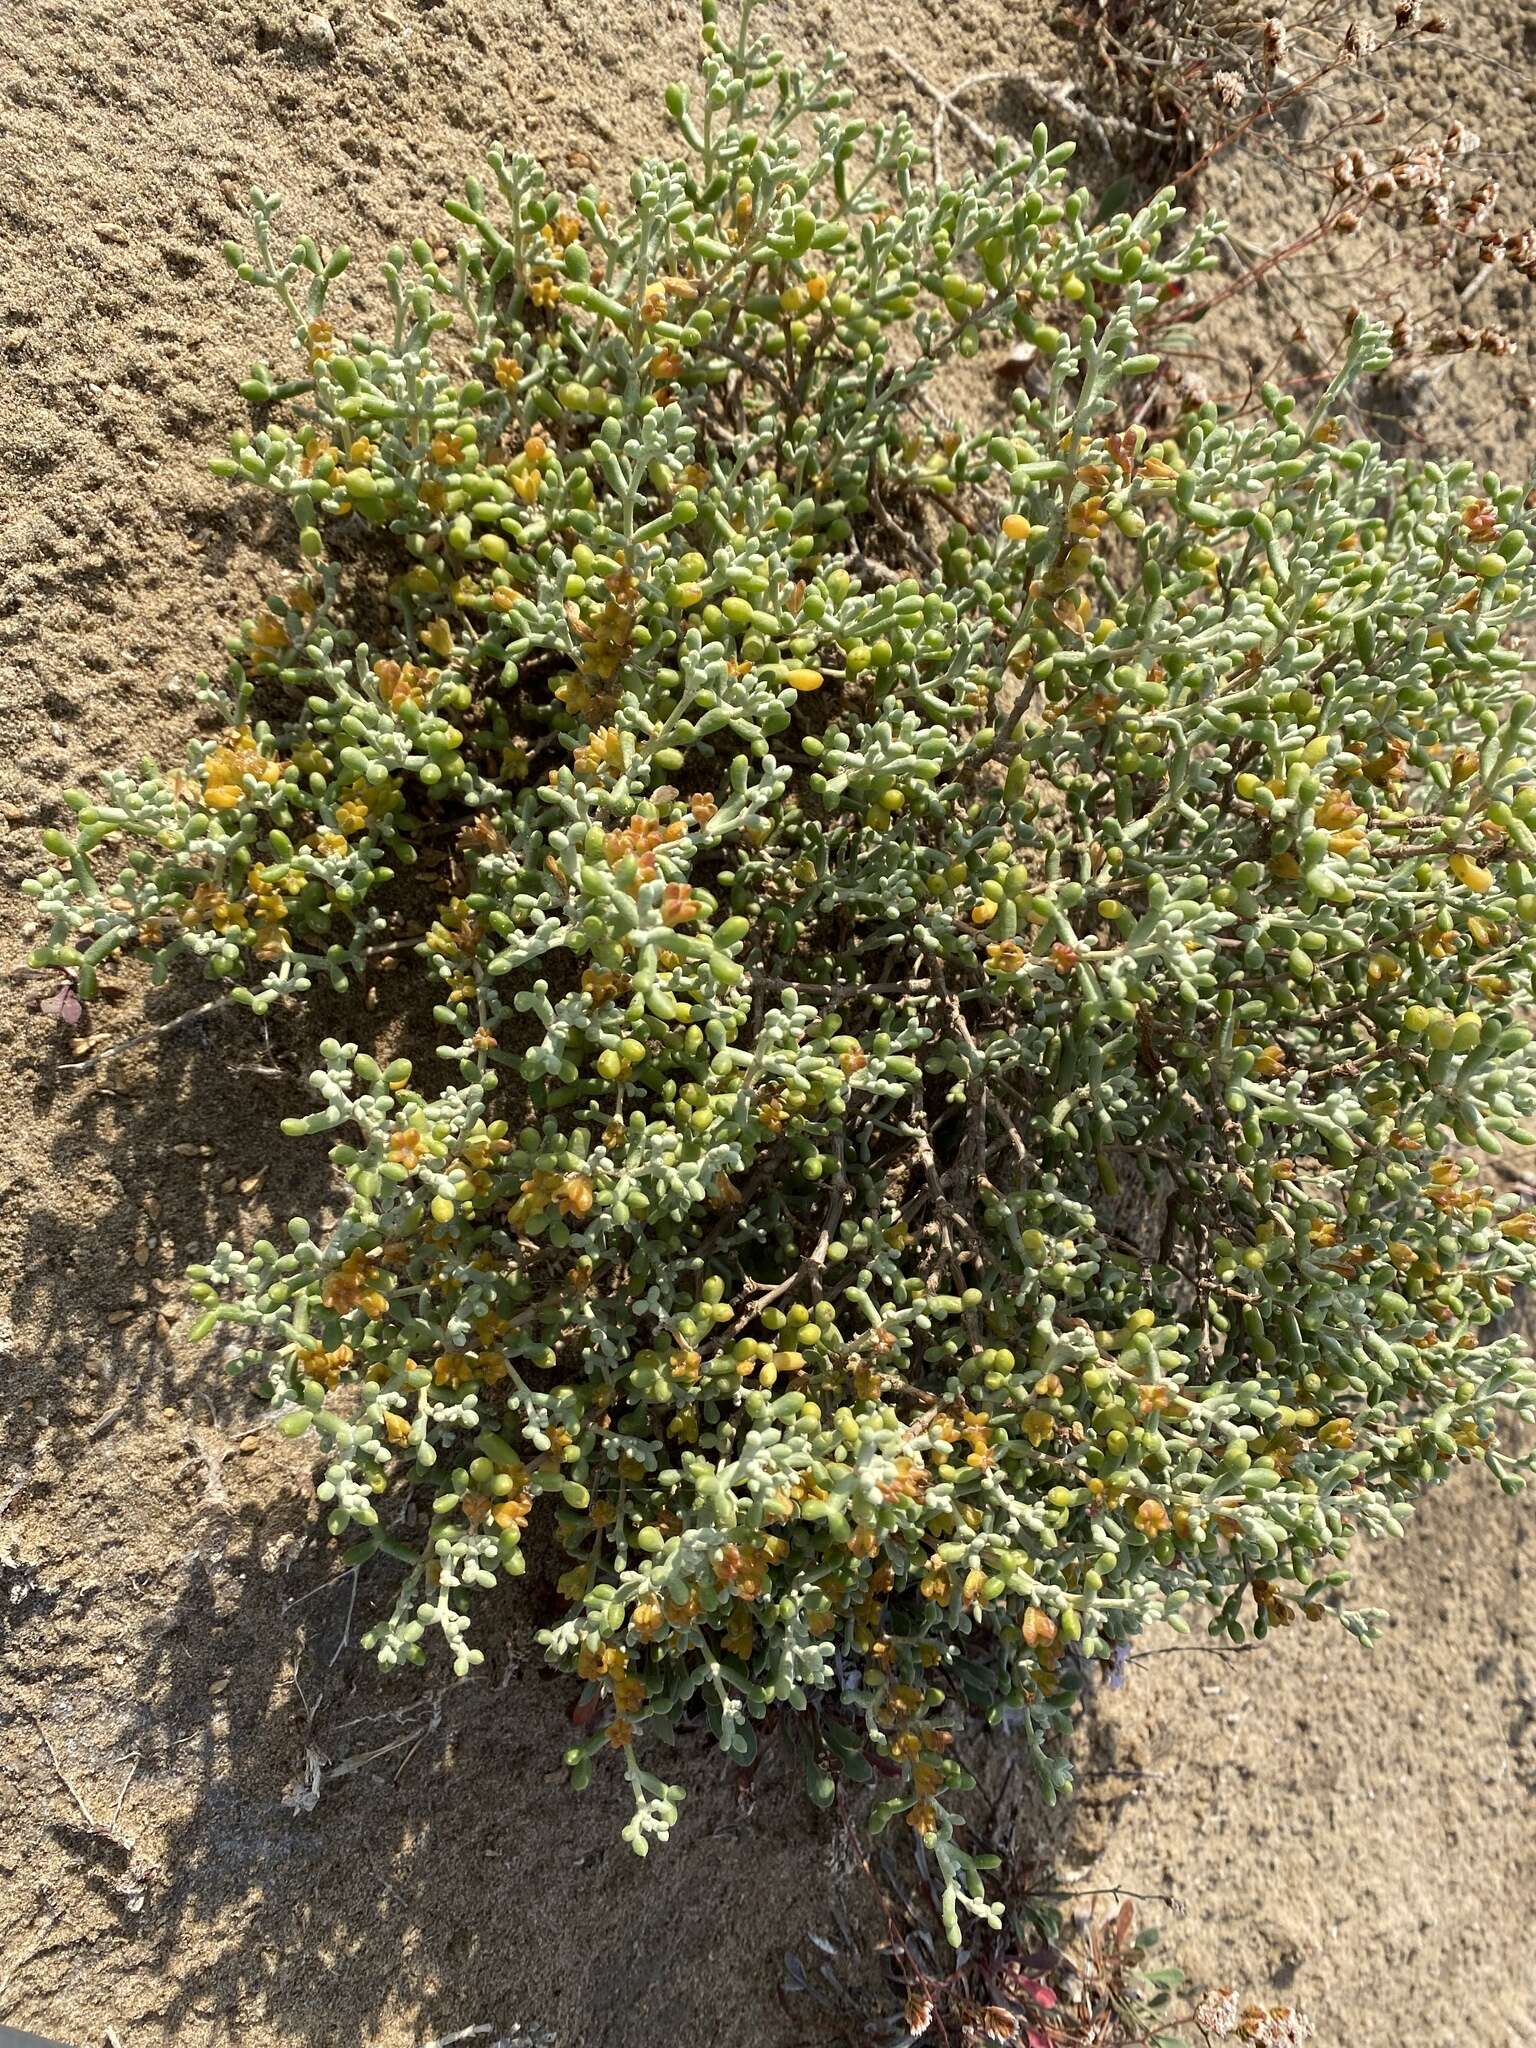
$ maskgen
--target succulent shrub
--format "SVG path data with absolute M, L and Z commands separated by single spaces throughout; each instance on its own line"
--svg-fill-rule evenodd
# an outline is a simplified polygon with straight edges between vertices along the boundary
M 1269 388 L 1251 418 L 1203 409 L 1149 432 L 1159 388 L 1141 333 L 1206 253 L 1167 195 L 1100 219 L 1042 133 L 954 184 L 930 182 L 907 122 L 857 119 L 833 61 L 809 75 L 718 25 L 706 0 L 702 94 L 668 93 L 681 154 L 635 171 L 622 202 L 556 192 L 528 157 L 499 152 L 451 211 L 463 238 L 390 251 L 382 325 L 344 335 L 326 310 L 346 253 L 274 246 L 276 202 L 259 194 L 240 275 L 276 296 L 298 359 L 243 386 L 256 415 L 218 471 L 291 513 L 291 572 L 232 643 L 220 733 L 81 796 L 33 891 L 82 1000 L 115 955 L 202 977 L 255 1013 L 388 962 L 442 1042 L 436 1068 L 327 1038 L 295 1136 L 330 1135 L 339 1213 L 210 1258 L 194 1287 L 299 1433 L 321 1440 L 330 1529 L 395 1565 L 369 1637 L 384 1663 L 476 1665 L 475 1593 L 522 1569 L 526 1532 L 542 1520 L 565 1553 L 546 1653 L 587 1683 L 572 1774 L 611 1747 L 635 1790 L 634 1847 L 669 1832 L 680 1794 L 646 1768 L 647 1740 L 699 1713 L 738 1762 L 770 1716 L 804 1731 L 815 1793 L 872 1772 L 941 1864 L 948 1900 L 989 1912 L 952 1818 L 960 1718 L 1009 1719 L 1050 1784 L 1074 1686 L 1148 1622 L 1194 1608 L 1233 1637 L 1334 1603 L 1351 1535 L 1395 1529 L 1426 1484 L 1472 1459 L 1514 1484 L 1499 1412 L 1532 1405 L 1532 1372 L 1500 1318 L 1532 1266 L 1536 1220 L 1479 1172 L 1536 1104 L 1527 1010 L 1536 960 L 1536 846 L 1525 661 L 1510 636 L 1534 606 L 1527 499 L 1462 465 L 1394 461 L 1344 424 L 1349 386 L 1385 360 L 1381 331 L 1359 323 L 1340 379 L 1307 407 Z M 979 427 L 954 423 L 947 367 L 1026 344 L 1030 375 Z

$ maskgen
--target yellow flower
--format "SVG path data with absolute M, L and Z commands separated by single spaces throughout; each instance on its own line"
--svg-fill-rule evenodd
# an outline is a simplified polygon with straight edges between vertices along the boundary
M 590 1213 L 594 1198 L 594 1186 L 590 1176 L 582 1173 L 559 1175 L 541 1169 L 522 1182 L 520 1198 L 509 1214 L 515 1228 L 523 1228 L 535 1216 L 554 1206 L 568 1218 L 583 1219 Z
M 375 1319 L 384 1315 L 388 1308 L 388 1297 L 380 1290 L 378 1269 L 368 1261 L 361 1251 L 354 1251 L 326 1277 L 321 1290 L 321 1300 L 326 1307 L 343 1314 L 358 1310 Z
M 413 1170 L 418 1164 L 426 1149 L 425 1141 L 421 1133 L 412 1127 L 392 1133 L 388 1147 L 388 1158 L 393 1163 Z
M 271 787 L 281 779 L 282 764 L 260 753 L 249 726 L 243 726 L 213 751 L 203 765 L 204 801 L 213 810 L 231 810 L 242 801 L 246 777 Z
M 351 1345 L 343 1344 L 329 1350 L 317 1344 L 300 1354 L 299 1364 L 307 1377 L 328 1388 L 334 1388 L 354 1356 Z
M 622 772 L 624 759 L 621 735 L 615 727 L 602 727 L 593 732 L 589 740 L 575 749 L 573 759 L 575 767 L 581 774 L 601 774 Z
M 433 1366 L 433 1383 L 455 1389 L 463 1385 L 473 1377 L 473 1368 L 470 1360 L 464 1353 L 446 1352 L 438 1357 Z

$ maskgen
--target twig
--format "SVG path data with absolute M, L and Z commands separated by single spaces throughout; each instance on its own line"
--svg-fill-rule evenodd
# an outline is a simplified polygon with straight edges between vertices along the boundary
M 350 1641 L 350 1630 L 354 1613 L 360 1567 L 354 1566 L 350 1573 L 351 1583 L 347 1613 L 341 1634 L 329 1664 L 333 1667 Z
M 82 1060 L 58 1063 L 55 1072 L 85 1072 L 140 1045 L 168 1034 L 190 1023 L 232 1007 L 235 999 L 227 994 L 197 1006 L 157 1025 L 146 1028 Z
M 339 1571 L 322 1580 L 303 1593 L 293 1596 L 283 1603 L 282 1608 L 283 1613 L 320 1595 L 350 1576 L 354 1576 L 359 1567 L 354 1566 Z
M 1246 1644 L 1225 1646 L 1193 1644 L 1178 1644 L 1132 1653 L 1127 1657 L 1126 1662 L 1141 1661 L 1148 1658 L 1171 1654 L 1200 1654 L 1233 1657 L 1250 1654 L 1255 1645 Z
M 966 77 L 948 93 L 942 91 L 893 46 L 882 46 L 880 54 L 896 65 L 937 107 L 932 130 L 932 152 L 935 183 L 943 182 L 940 140 L 946 115 L 962 128 L 990 155 L 995 153 L 998 139 L 956 105 L 961 96 L 985 84 L 1005 83 L 1021 86 L 1066 118 L 1088 128 L 1102 148 L 1110 148 L 1110 129 L 1161 141 L 1168 140 L 1168 131 L 1149 129 L 1125 117 L 1113 114 L 1098 115 L 1078 103 L 1071 81 L 1049 82 L 1029 72 L 1006 70 L 980 72 Z
M 95 1441 L 108 1432 L 130 1406 L 140 1384 L 136 1380 L 126 1394 L 114 1405 L 102 1413 L 86 1430 L 86 1441 Z
M 989 155 L 995 148 L 995 139 L 973 119 L 954 106 L 953 95 L 946 95 L 891 46 L 882 46 L 881 54 L 897 65 L 919 89 L 936 102 L 938 109 L 932 126 L 931 149 L 935 185 L 943 183 L 941 139 L 943 121 L 947 114 L 969 133 Z
M 140 1045 L 171 1033 L 191 1023 L 237 1005 L 237 994 L 232 991 L 203 1003 L 105 1048 L 83 1060 L 57 1063 L 56 1072 L 85 1072 Z M 365 960 L 393 952 L 420 939 L 422 933 L 409 933 L 364 947 L 362 956 Z M 278 992 L 278 999 L 285 1000 L 300 991 L 283 989 Z
M 60 1782 L 69 1795 L 88 1830 L 93 1834 L 104 1833 L 78 1793 L 65 1772 L 54 1747 L 40 1720 L 34 1715 L 28 1714 L 47 1752 Z
M 312 1705 L 305 1693 L 299 1671 L 295 1668 L 292 1678 L 293 1687 L 304 1710 L 306 1732 L 312 1728 L 317 1713 L 324 1699 L 323 1688 Z
M 117 1825 L 128 1790 L 139 1768 L 140 1753 L 136 1752 L 133 1757 L 130 1766 L 119 1792 L 109 1829 L 115 1835 L 117 1831 Z
M 461 2043 L 470 2039 L 491 2034 L 494 2030 L 490 2024 L 483 2023 L 469 2026 L 452 2034 L 420 2044 L 420 2048 L 454 2048 L 454 2044 Z
M 1173 1894 L 1156 1892 L 1146 1893 L 1111 1885 L 1072 1890 L 1051 1887 L 1041 1887 L 1039 1893 L 1043 1898 L 1076 1899 L 1107 1896 L 1161 1905 L 1181 1916 L 1188 1910 L 1183 1901 Z
M 221 1467 L 233 1454 L 232 1449 L 221 1445 L 206 1433 L 188 1429 L 182 1440 L 185 1450 L 202 1460 L 204 1472 L 204 1493 L 201 1506 L 231 1512 L 230 1504 L 222 1482 Z
M 1192 164 L 1175 174 L 1171 181 L 1176 186 L 1191 180 L 1217 156 L 1231 147 L 1251 130 L 1266 120 L 1273 119 L 1282 109 L 1339 69 L 1342 60 L 1334 55 L 1306 77 L 1287 81 L 1287 88 L 1277 96 L 1261 95 L 1257 107 L 1233 129 L 1221 137 Z
M 1176 1773 L 1125 1767 L 1099 1767 L 1078 1773 L 1079 1781 L 1086 1782 L 1106 1778 L 1128 1779 L 1142 1781 L 1166 1781 L 1172 1778 Z
M 304 1792 L 296 1797 L 289 1795 L 287 1802 L 298 1811 L 312 1811 L 326 1783 L 349 1776 L 401 1749 L 409 1750 L 399 1769 L 404 1768 L 419 1744 L 442 1726 L 444 1692 L 431 1696 L 430 1718 L 424 1725 L 407 1729 L 398 1736 L 362 1753 L 332 1761 L 306 1742 L 306 1766 L 308 1784 Z M 312 1726 L 315 1713 L 324 1698 L 323 1693 L 307 1714 L 306 1727 Z M 295 1675 L 294 1683 L 302 1702 L 305 1698 Z
M 832 1238 L 840 1220 L 846 1196 L 845 1189 L 840 1178 L 833 1188 L 832 1200 L 815 1246 L 788 1278 L 769 1288 L 751 1303 L 752 1315 L 758 1316 L 785 1295 L 794 1291 L 803 1279 L 820 1269 L 826 1260 Z
M 1458 293 L 1459 303 L 1463 306 L 1467 305 L 1500 266 L 1495 263 L 1483 263 L 1467 285 Z

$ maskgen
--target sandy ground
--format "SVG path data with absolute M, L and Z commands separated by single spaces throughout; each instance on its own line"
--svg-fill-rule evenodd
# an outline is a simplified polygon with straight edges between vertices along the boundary
M 0 1242 L 10 1283 L 0 1467 L 0 2018 L 75 2043 L 407 2047 L 475 2025 L 548 2048 L 775 2048 L 807 2037 L 775 2000 L 782 1956 L 842 1903 L 868 1916 L 846 1842 L 770 1761 L 745 1794 L 696 1753 L 678 1759 L 691 1793 L 677 1840 L 642 1867 L 616 1837 L 623 1803 L 610 1783 L 576 1798 L 557 1769 L 569 1692 L 536 1661 L 528 1605 L 508 1609 L 507 1649 L 480 1684 L 433 1693 L 383 1683 L 350 1641 L 347 1588 L 315 1526 L 300 1448 L 279 1442 L 206 1354 L 185 1345 L 177 1274 L 212 1243 L 316 1197 L 318 1161 L 273 1136 L 308 1063 L 296 1024 L 214 1023 L 84 1076 L 59 1071 L 69 1047 L 11 977 L 1 1026 L 11 1085 L 0 1107 Z M 174 752 L 196 724 L 189 683 L 260 588 L 260 519 L 205 471 L 242 412 L 233 383 L 277 338 L 217 256 L 252 181 L 286 194 L 289 221 L 368 257 L 436 212 L 495 134 L 599 179 L 657 136 L 660 85 L 691 63 L 692 12 L 680 4 L 338 0 L 320 24 L 274 0 L 11 0 L 0 19 L 0 844 L 11 876 L 27 873 L 62 788 L 145 747 Z M 1536 2029 L 1529 1901 L 1536 1896 L 1536 1650 L 1528 1617 L 1536 1507 L 1460 1482 L 1362 1570 L 1361 1599 L 1394 1611 L 1375 1655 L 1313 1630 L 1244 1657 L 1151 1656 L 1092 1707 L 1063 1865 L 1082 1881 L 1173 1896 L 1160 1917 L 1194 1975 L 1301 2001 L 1336 2048 L 1532 2048 Z M 1082 25 L 997 1 L 841 0 L 771 12 L 792 47 L 841 42 L 876 101 L 915 100 L 883 44 L 947 87 L 980 67 L 1082 77 Z M 1392 118 L 1410 129 L 1450 99 L 1499 149 L 1516 200 L 1531 141 L 1532 32 L 1510 4 L 1395 78 Z M 1442 369 L 1391 408 L 1407 435 L 1517 467 L 1531 450 L 1525 339 L 1513 357 Z M 1213 331 L 1217 370 L 1239 376 L 1294 347 L 1295 305 L 1280 292 L 1236 299 Z M 1237 151 L 1211 196 L 1267 246 L 1278 230 L 1285 151 Z M 973 102 L 995 126 L 1040 112 L 1016 89 Z M 25 906 L 7 895 L 5 966 L 25 957 Z M 91 1020 L 109 1039 L 132 1029 L 132 992 Z M 1514 321 L 1519 302 L 1499 280 L 1478 304 Z

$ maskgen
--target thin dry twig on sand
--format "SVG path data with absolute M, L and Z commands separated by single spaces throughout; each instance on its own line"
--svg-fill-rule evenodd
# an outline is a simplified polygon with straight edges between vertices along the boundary
M 302 1776 L 282 1796 L 282 1803 L 295 1813 L 312 1812 L 328 1783 L 351 1775 L 403 1749 L 405 1753 L 395 1771 L 396 1781 L 419 1746 L 443 1725 L 443 1702 L 451 1686 L 433 1693 L 427 1703 L 428 1718 L 391 1739 L 364 1752 L 333 1760 L 307 1739 L 304 1746 L 305 1758 Z M 312 1728 L 324 1693 L 310 1706 L 295 1675 L 294 1686 L 306 1708 L 306 1731 Z M 360 1720 L 388 1719 L 398 1721 L 421 1709 L 414 1707 L 379 1716 L 362 1716 Z M 342 1723 L 336 1732 L 358 1723 Z
M 77 1060 L 57 1063 L 56 1071 L 62 1073 L 84 1073 L 133 1049 L 161 1038 L 199 1020 L 242 1006 L 239 993 L 232 992 L 199 1004 Z M 421 933 L 411 933 L 372 944 L 363 949 L 363 958 L 370 961 L 397 951 L 421 938 Z M 286 999 L 298 991 L 284 990 L 279 999 Z M 278 1073 L 281 1069 L 260 1069 L 254 1071 Z
M 193 1022 L 231 1008 L 235 1003 L 234 996 L 224 996 L 207 1001 L 158 1024 L 146 1028 L 83 1059 L 58 1063 L 57 1072 L 88 1072 L 103 1063 L 141 1045 L 160 1038 Z
M 52 1764 L 55 1774 L 79 1813 L 86 1829 L 93 1835 L 110 1835 L 112 1831 L 104 1828 L 98 1823 L 63 1768 L 57 1752 L 42 1723 L 34 1714 L 29 1716 Z
M 937 109 L 931 129 L 931 151 L 935 183 L 943 183 L 941 139 L 946 116 L 967 132 L 990 156 L 996 151 L 998 139 L 958 106 L 959 98 L 987 84 L 1010 84 L 1022 87 L 1065 118 L 1083 126 L 1105 150 L 1112 148 L 1111 131 L 1162 141 L 1169 139 L 1166 131 L 1149 129 L 1119 114 L 1096 114 L 1077 101 L 1075 86 L 1069 81 L 1047 81 L 1028 71 L 994 70 L 968 75 L 946 94 L 895 48 L 885 44 L 878 53 L 899 68 L 918 89 L 935 102 Z
M 62 1787 L 78 1813 L 85 1833 L 91 1840 L 108 1844 L 123 1860 L 123 1867 L 111 1887 L 114 1894 L 130 1913 L 138 1913 L 145 1903 L 148 1885 L 156 1874 L 152 1866 L 138 1855 L 138 1836 L 123 1833 L 118 1825 L 126 1795 L 138 1768 L 139 1759 L 136 1753 L 118 1794 L 110 1824 L 99 1823 L 65 1770 L 49 1735 L 36 1715 L 28 1714 Z
M 1236 1657 L 1250 1654 L 1255 1646 L 1251 1643 L 1222 1645 L 1185 1643 L 1164 1646 L 1129 1653 L 1125 1662 L 1140 1662 L 1154 1657 L 1197 1654 L 1224 1657 Z

